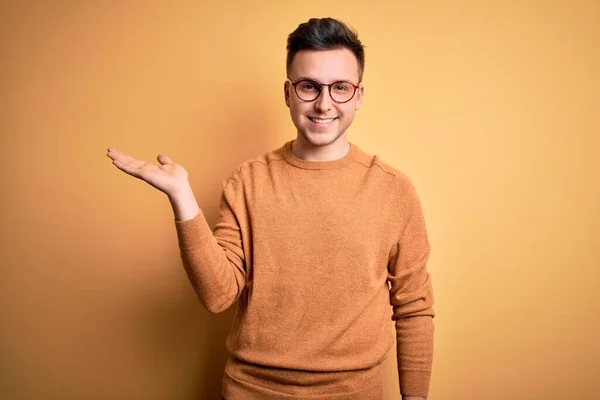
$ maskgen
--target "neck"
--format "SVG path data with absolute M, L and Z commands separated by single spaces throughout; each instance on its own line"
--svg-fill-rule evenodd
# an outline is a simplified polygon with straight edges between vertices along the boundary
M 292 144 L 292 153 L 298 158 L 307 161 L 332 161 L 340 159 L 347 155 L 350 148 L 350 144 L 345 135 L 341 136 L 331 144 L 319 146 L 317 145 L 313 145 L 308 142 L 300 134 Z

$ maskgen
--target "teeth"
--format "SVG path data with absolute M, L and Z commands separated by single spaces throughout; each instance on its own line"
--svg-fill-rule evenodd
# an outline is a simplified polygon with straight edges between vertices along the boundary
M 331 122 L 336 118 L 321 119 L 315 118 L 311 118 L 311 120 L 317 123 L 322 124 L 326 124 Z

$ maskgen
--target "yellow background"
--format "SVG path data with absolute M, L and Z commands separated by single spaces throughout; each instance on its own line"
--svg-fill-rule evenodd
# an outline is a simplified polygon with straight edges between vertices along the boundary
M 162 151 L 187 168 L 200 205 L 214 225 L 222 180 L 242 161 L 275 148 L 296 135 L 283 98 L 286 37 L 298 24 L 313 16 L 334 16 L 355 26 L 366 47 L 365 102 L 349 132 L 350 141 L 407 173 L 413 179 L 422 199 L 432 245 L 431 270 L 436 296 L 436 345 L 430 399 L 598 399 L 600 286 L 600 175 L 600 4 L 596 1 L 405 1 L 394 2 L 254 1 L 209 2 L 13 1 L 0 5 L 0 123 L 2 159 L 0 306 L 0 399 L 217 399 L 226 352 L 224 345 L 232 314 L 211 315 L 198 304 L 180 263 L 171 210 L 164 195 L 113 168 L 104 151 L 109 145 L 150 162 Z M 399 399 L 394 357 L 386 360 L 386 400 Z

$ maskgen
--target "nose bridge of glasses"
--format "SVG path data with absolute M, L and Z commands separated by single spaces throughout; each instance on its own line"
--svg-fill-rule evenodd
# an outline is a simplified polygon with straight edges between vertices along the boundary
M 331 90 L 332 84 L 320 84 L 319 82 L 319 93 L 316 99 L 316 103 L 320 106 L 330 106 L 330 103 L 334 101 L 332 95 Z M 325 88 L 326 86 L 326 90 L 324 90 Z

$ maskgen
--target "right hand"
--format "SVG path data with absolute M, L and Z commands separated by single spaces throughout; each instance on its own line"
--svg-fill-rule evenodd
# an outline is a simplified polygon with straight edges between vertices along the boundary
M 189 188 L 188 173 L 182 166 L 173 162 L 170 158 L 163 154 L 157 155 L 157 161 L 161 164 L 158 165 L 135 159 L 113 148 L 107 149 L 107 155 L 118 169 L 130 175 L 142 180 L 171 197 L 175 196 L 179 192 Z

